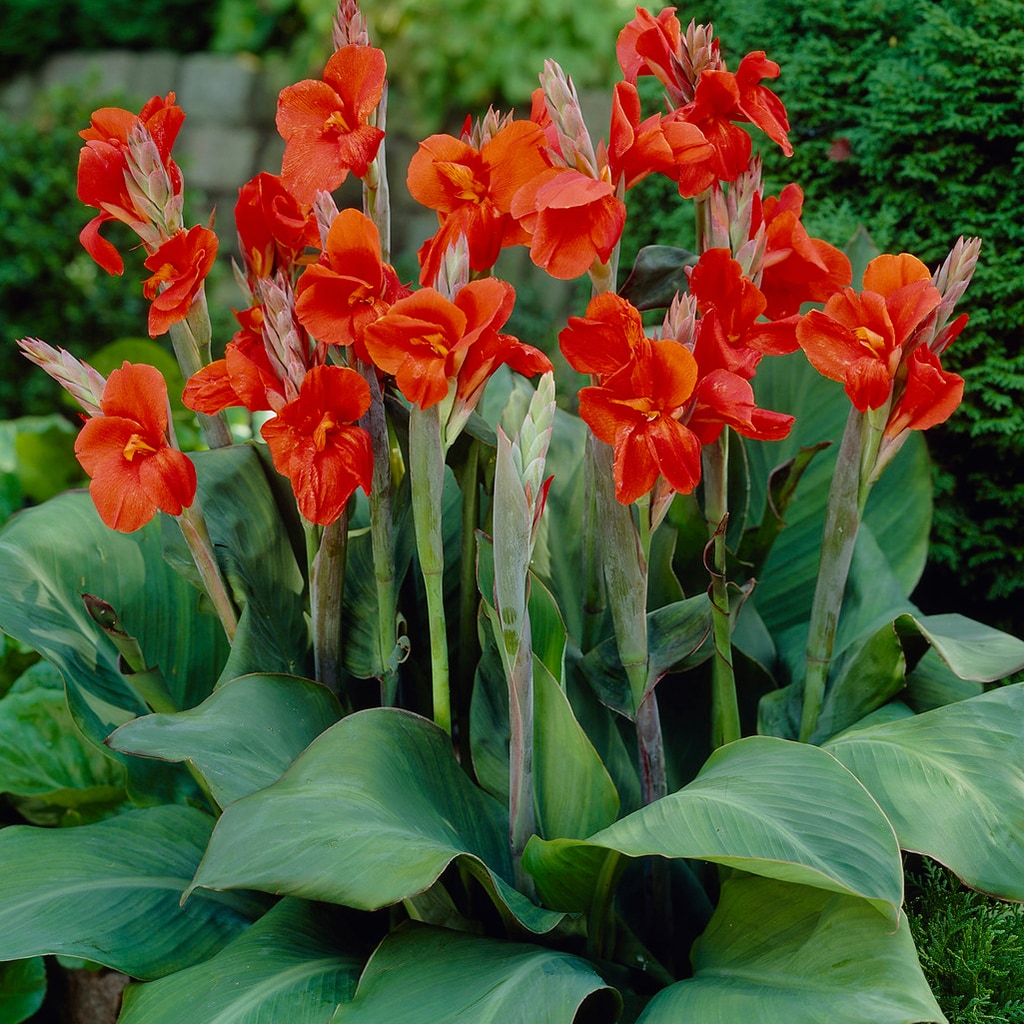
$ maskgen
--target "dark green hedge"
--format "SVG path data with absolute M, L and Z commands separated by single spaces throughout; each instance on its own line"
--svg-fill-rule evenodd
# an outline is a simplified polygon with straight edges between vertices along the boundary
M 118 337 L 144 334 L 148 307 L 136 283 L 146 277 L 141 250 L 130 251 L 137 239 L 119 224 L 104 228 L 104 234 L 116 242 L 126 257 L 126 278 L 112 277 L 93 263 L 78 241 L 78 234 L 93 213 L 76 198 L 77 159 L 82 142 L 76 132 L 86 126 L 97 102 L 65 90 L 47 94 L 33 116 L 24 120 L 0 119 L 0 374 L 0 419 L 54 411 L 61 391 L 49 378 L 20 355 L 13 341 L 24 336 L 39 337 L 82 358 Z
M 787 105 L 796 153 L 790 161 L 770 151 L 765 172 L 771 192 L 792 180 L 806 191 L 805 221 L 813 232 L 841 246 L 859 221 L 882 251 L 912 251 L 934 267 L 960 235 L 980 235 L 984 241 L 980 265 L 962 307 L 972 315 L 970 325 L 943 360 L 967 379 L 965 402 L 948 424 L 929 432 L 937 485 L 932 568 L 917 596 L 922 605 L 948 611 L 952 600 L 960 610 L 1017 631 L 1024 631 L 1024 528 L 1024 244 L 1024 0 L 707 0 L 678 8 L 680 20 L 714 21 L 730 68 L 749 50 L 763 49 L 783 67 L 776 89 Z
M 186 53 L 205 49 L 213 36 L 217 5 L 206 0 L 4 0 L 0 44 L 0 79 L 22 71 L 33 70 L 51 54 L 69 50 L 121 48 L 134 49 L 165 49 Z

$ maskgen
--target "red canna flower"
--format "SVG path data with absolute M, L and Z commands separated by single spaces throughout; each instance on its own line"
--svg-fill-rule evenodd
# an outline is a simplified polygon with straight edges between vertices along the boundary
M 172 91 L 164 98 L 152 97 L 137 115 L 120 108 L 102 108 L 93 112 L 90 127 L 79 133 L 86 143 L 79 155 L 77 194 L 81 201 L 100 210 L 100 214 L 89 222 L 80 234 L 80 242 L 98 264 L 110 274 L 123 274 L 123 260 L 113 245 L 99 234 L 100 227 L 106 222 L 118 220 L 128 224 L 141 234 L 151 222 L 153 211 L 145 208 L 139 197 L 132 195 L 126 183 L 129 136 L 138 128 L 144 128 L 152 139 L 172 196 L 180 196 L 183 185 L 180 169 L 170 156 L 172 148 L 185 116 L 181 108 L 174 104 L 175 95 Z
M 877 256 L 866 268 L 860 294 L 848 288 L 830 297 L 823 311 L 811 310 L 797 327 L 798 342 L 812 364 L 825 376 L 843 383 L 848 396 L 859 411 L 879 408 L 891 398 L 895 375 L 904 357 L 904 346 L 913 333 L 940 303 L 941 296 L 924 264 L 914 256 L 905 254 Z
M 679 420 L 693 396 L 698 376 L 696 361 L 685 347 L 672 340 L 649 342 L 630 364 L 599 386 L 585 387 L 579 392 L 579 412 L 596 437 L 614 447 L 613 471 L 617 501 L 628 505 L 650 491 L 660 475 L 679 493 L 690 493 L 699 482 L 701 469 L 701 443 L 695 434 Z
M 512 200 L 511 213 L 530 234 L 530 253 L 532 261 L 557 279 L 573 279 L 587 272 L 596 260 L 606 263 L 622 234 L 626 213 L 625 205 L 615 194 L 615 189 L 609 182 L 596 179 L 571 168 L 557 167 L 544 171 L 518 190 Z
M 283 158 L 281 179 L 285 187 L 302 203 L 312 203 L 318 190 L 331 192 L 340 186 L 350 171 L 359 177 L 365 176 L 385 133 L 368 122 L 383 95 L 387 61 L 382 51 L 371 46 L 347 45 L 337 50 L 328 61 L 321 80 L 306 80 L 285 88 L 279 95 L 276 124 L 286 146 Z
M 645 334 L 641 314 L 629 301 L 613 292 L 602 292 L 590 300 L 585 317 L 570 317 L 567 326 L 559 334 L 560 349 L 571 366 L 579 372 L 590 374 L 603 380 L 611 376 L 633 361 L 649 340 Z
M 736 374 L 723 369 L 716 369 L 700 379 L 693 404 L 686 419 L 687 424 L 703 444 L 710 444 L 717 440 L 725 426 L 729 426 L 742 435 L 757 440 L 779 440 L 787 437 L 795 420 L 793 416 L 759 408 L 755 404 L 753 391 L 749 381 Z
M 650 173 L 661 173 L 678 182 L 683 167 L 704 166 L 713 156 L 713 148 L 698 127 L 687 122 L 654 115 L 642 121 L 640 98 L 635 86 L 627 82 L 616 83 L 614 91 L 608 157 L 614 183 L 623 180 L 625 189 L 631 188 Z
M 355 423 L 370 406 L 369 386 L 356 371 L 346 367 L 326 365 L 310 369 L 303 380 L 297 397 L 283 406 L 274 418 L 262 425 L 261 432 L 269 447 L 276 470 L 290 479 L 302 516 L 313 524 L 328 525 L 338 518 L 357 486 L 370 493 L 373 459 L 369 434 Z
M 410 293 L 400 283 L 393 267 L 383 262 L 378 230 L 371 220 L 357 209 L 341 210 L 332 222 L 320 262 L 307 267 L 299 278 L 296 288 L 296 314 L 300 323 L 320 341 L 328 345 L 355 346 L 356 355 L 365 362 L 370 361 L 361 341 L 366 327 L 388 311 L 394 302 Z
M 320 237 L 311 205 L 300 203 L 283 185 L 279 176 L 264 172 L 257 175 L 239 189 L 239 196 L 234 212 L 240 251 L 250 280 L 272 277 L 279 269 L 288 274 L 308 247 L 320 248 Z
M 425 409 L 445 399 L 453 389 L 461 414 L 471 409 L 491 373 L 505 362 L 520 372 L 533 373 L 550 369 L 550 362 L 539 351 L 499 332 L 511 313 L 516 294 L 510 284 L 495 278 L 484 278 L 463 286 L 451 302 L 433 288 L 424 288 L 395 303 L 389 312 L 366 329 L 365 344 L 374 363 L 384 372 L 393 375 L 405 398 Z
M 925 345 L 918 345 L 906 361 L 907 374 L 902 393 L 894 404 L 884 431 L 886 438 L 894 438 L 905 430 L 924 430 L 943 422 L 956 410 L 963 396 L 964 380 L 960 375 L 942 369 L 938 355 Z
M 765 251 L 760 288 L 766 299 L 765 315 L 771 320 L 779 320 L 796 314 L 804 302 L 825 302 L 838 290 L 849 285 L 852 278 L 851 263 L 844 253 L 820 239 L 810 237 L 800 221 L 804 196 L 802 189 L 797 184 L 788 184 L 778 197 L 769 197 L 763 200 L 763 219 L 766 230 Z
M 764 354 L 781 355 L 795 351 L 798 347 L 795 334 L 796 319 L 775 323 L 767 323 L 759 320 L 767 305 L 764 295 L 742 272 L 740 263 L 732 257 L 729 249 L 716 248 L 705 250 L 690 273 L 690 289 L 701 315 L 694 353 L 703 376 L 717 369 L 725 369 L 747 379 L 752 377 L 761 358 Z
M 187 231 L 181 230 L 161 245 L 143 264 L 155 273 L 142 284 L 145 298 L 152 300 L 148 320 L 148 330 L 151 337 L 156 337 L 168 331 L 171 325 L 188 317 L 194 299 L 215 262 L 218 242 L 215 233 L 202 225 L 196 225 Z
M 262 335 L 263 310 L 260 306 L 235 314 L 242 327 L 227 344 L 224 359 L 213 361 L 191 376 L 184 387 L 183 402 L 188 409 L 208 415 L 215 415 L 225 409 L 242 406 L 253 412 L 279 409 L 287 402 L 285 386 L 267 354 Z
M 470 266 L 474 271 L 486 271 L 493 267 L 502 248 L 517 244 L 529 244 L 529 236 L 511 216 L 511 201 L 516 191 L 549 166 L 544 156 L 545 136 L 541 127 L 531 121 L 513 120 L 504 125 L 478 147 L 448 135 L 438 134 L 424 140 L 410 162 L 407 179 L 410 194 L 421 204 L 438 212 L 440 230 L 420 248 L 421 280 L 426 285 L 436 281 L 445 252 L 463 235 L 468 243 Z
M 90 493 L 101 518 L 108 527 L 123 532 L 131 532 L 145 525 L 158 509 L 172 515 L 178 515 L 193 503 L 197 484 L 194 466 L 184 454 L 171 446 L 168 440 L 168 404 L 166 384 L 160 372 L 150 365 L 126 363 L 109 375 L 100 403 L 101 414 L 87 420 L 75 443 L 75 454 L 86 473 L 91 477 Z
M 710 180 L 734 181 L 748 166 L 753 144 L 748 133 L 734 122 L 753 122 L 780 146 L 787 156 L 792 155 L 792 148 L 788 140 L 789 121 L 782 103 L 774 93 L 759 84 L 762 79 L 778 77 L 779 65 L 767 59 L 761 50 L 744 56 L 736 73 L 720 69 L 705 69 L 700 75 L 693 100 L 665 118 L 665 123 L 682 122 L 697 126 L 713 148 L 707 160 L 684 162 L 679 169 L 679 190 L 686 197 L 695 196 L 710 184 Z

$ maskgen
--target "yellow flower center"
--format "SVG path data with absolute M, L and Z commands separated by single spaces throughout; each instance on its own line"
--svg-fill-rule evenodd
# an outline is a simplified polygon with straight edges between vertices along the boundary
M 349 124 L 343 111 L 338 110 L 332 113 L 324 123 L 323 129 L 326 134 L 335 131 L 341 133 L 350 133 L 353 129 Z
M 327 438 L 330 431 L 337 426 L 329 412 L 324 414 L 314 432 L 314 443 L 317 451 L 320 452 L 324 450 L 327 444 Z
M 125 459 L 131 463 L 137 453 L 147 454 L 157 451 L 143 437 L 136 433 L 133 433 L 125 446 L 123 453 Z
M 854 330 L 855 335 L 863 346 L 874 355 L 881 356 L 884 350 L 884 340 L 881 335 L 873 331 L 869 328 L 862 326 Z

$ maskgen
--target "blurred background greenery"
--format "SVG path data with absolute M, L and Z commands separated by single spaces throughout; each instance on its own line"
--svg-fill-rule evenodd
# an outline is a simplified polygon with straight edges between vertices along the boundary
M 768 191 L 797 180 L 806 191 L 805 220 L 810 232 L 842 247 L 862 225 L 881 251 L 912 251 L 934 267 L 962 233 L 984 237 L 981 263 L 965 304 L 972 322 L 946 358 L 968 381 L 964 405 L 948 424 L 929 433 L 937 487 L 932 566 L 916 598 L 927 611 L 958 610 L 1019 633 L 1024 629 L 1024 532 L 1018 510 L 1024 501 L 1024 146 L 1024 0 L 743 0 L 701 0 L 679 8 L 680 20 L 713 21 L 730 67 L 749 50 L 763 49 L 783 67 L 776 89 L 788 107 L 796 153 L 788 162 L 775 150 L 765 150 Z M 139 252 L 123 280 L 109 278 L 85 257 L 76 236 L 90 215 L 73 196 L 80 129 L 98 98 L 58 89 L 38 95 L 32 118 L 0 118 L 0 402 L 0 420 L 52 412 L 54 399 L 46 378 L 14 355 L 13 338 L 34 334 L 86 357 L 113 339 L 140 334 L 145 302 L 128 283 L 141 277 Z M 364 0 L 374 42 L 388 52 L 391 89 L 389 127 L 417 138 L 436 130 L 456 130 L 467 113 L 481 114 L 489 104 L 524 107 L 545 58 L 556 58 L 583 89 L 607 89 L 617 79 L 613 40 L 634 9 L 620 0 Z M 322 0 L 6 0 L 0 20 L 0 75 L 9 80 L 65 50 L 122 48 L 255 53 L 285 80 L 317 74 L 327 54 L 334 4 Z M 690 205 L 676 201 L 671 183 L 650 179 L 631 194 L 623 266 L 641 244 L 685 244 L 692 235 Z M 522 292 L 517 329 L 534 339 L 557 328 L 547 289 L 540 284 Z M 0 442 L 0 473 L 12 470 Z M 393 188 L 398 188 L 403 168 L 391 166 Z M 395 256 L 407 277 L 412 256 Z M 593 123 L 594 136 L 606 134 L 606 125 Z

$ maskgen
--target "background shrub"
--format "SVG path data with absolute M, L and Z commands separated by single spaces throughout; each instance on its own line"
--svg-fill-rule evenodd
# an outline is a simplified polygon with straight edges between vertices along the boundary
M 3 30 L 0 34 L 0 78 L 36 68 L 47 56 L 60 51 L 119 48 L 136 49 L 157 48 L 186 52 L 206 49 L 213 35 L 216 5 L 203 0 L 4 0 Z
M 104 228 L 104 234 L 116 243 L 125 257 L 125 277 L 112 277 L 97 266 L 83 249 L 77 236 L 92 214 L 76 197 L 77 161 L 82 142 L 77 131 L 89 125 L 90 113 L 103 103 L 68 88 L 44 93 L 31 117 L 21 120 L 0 117 L 0 298 L 0 419 L 53 412 L 62 390 L 41 371 L 32 371 L 13 341 L 29 335 L 70 350 L 83 359 L 108 342 L 121 336 L 144 334 L 148 307 L 140 288 L 129 285 L 149 277 L 134 235 L 117 223 Z M 119 105 L 124 99 L 108 98 L 105 102 Z
M 748 50 L 763 49 L 783 67 L 775 86 L 788 109 L 796 154 L 789 160 L 765 147 L 767 189 L 774 194 L 789 181 L 798 181 L 806 192 L 805 221 L 812 233 L 842 247 L 861 222 L 881 251 L 912 251 L 934 268 L 961 234 L 984 238 L 980 264 L 963 306 L 972 322 L 943 360 L 968 380 L 964 403 L 948 424 L 929 432 L 937 484 L 932 563 L 916 597 L 925 610 L 948 610 L 951 595 L 968 614 L 1019 633 L 1024 627 L 1019 605 L 1024 589 L 1024 532 L 1020 512 L 1024 499 L 1024 215 L 1024 2 L 1017 0 L 702 0 L 678 10 L 681 20 L 713 21 L 731 69 Z M 635 209 L 634 224 L 658 213 L 658 194 L 647 213 Z

